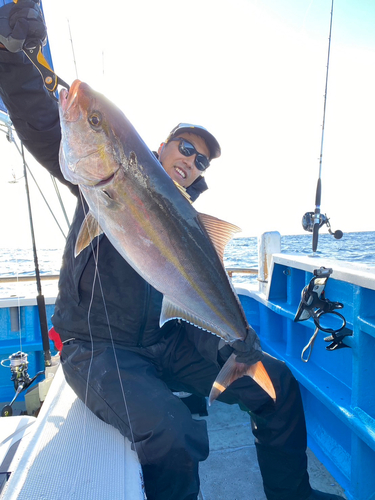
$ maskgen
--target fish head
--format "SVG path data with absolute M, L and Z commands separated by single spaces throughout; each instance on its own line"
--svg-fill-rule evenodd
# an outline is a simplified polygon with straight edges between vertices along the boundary
M 60 148 L 60 167 L 64 176 L 69 182 L 83 186 L 94 186 L 110 180 L 118 170 L 122 162 L 121 148 L 113 127 L 114 115 L 117 109 L 104 96 L 94 91 L 89 85 L 75 79 L 69 91 L 62 89 L 59 98 L 59 110 L 62 138 Z

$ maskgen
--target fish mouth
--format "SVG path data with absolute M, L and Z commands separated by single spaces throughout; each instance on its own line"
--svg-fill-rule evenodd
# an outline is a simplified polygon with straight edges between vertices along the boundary
M 83 83 L 79 80 L 75 80 L 72 84 L 69 91 L 62 89 L 59 94 L 59 112 L 61 121 L 67 123 L 73 123 L 79 121 L 81 117 L 85 115 L 85 110 L 89 109 L 92 100 L 90 96 L 90 88 L 87 84 Z
M 70 109 L 74 103 L 76 99 L 78 92 L 80 86 L 82 82 L 79 80 L 75 80 L 72 84 L 69 91 L 67 89 L 63 88 L 59 93 L 59 103 L 64 114 L 69 112 Z
M 101 180 L 91 187 L 97 188 L 100 188 L 106 186 L 112 182 L 116 175 L 119 169 L 118 169 L 109 176 L 104 179 Z

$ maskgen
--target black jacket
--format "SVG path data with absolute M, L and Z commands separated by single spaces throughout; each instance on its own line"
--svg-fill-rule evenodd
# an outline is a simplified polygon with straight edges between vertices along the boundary
M 162 299 L 162 295 L 152 287 L 132 269 L 114 248 L 104 235 L 94 242 L 95 250 L 87 248 L 75 259 L 74 254 L 75 241 L 84 217 L 83 207 L 79 198 L 64 252 L 59 284 L 59 294 L 56 301 L 53 323 L 63 340 L 74 338 L 89 341 L 91 335 L 94 340 L 107 340 L 112 337 L 117 344 L 123 346 L 148 346 L 158 341 L 161 335 L 175 325 L 175 321 L 170 321 L 160 330 L 159 323 Z M 61 136 L 57 104 L 44 89 L 40 75 L 22 54 L 14 54 L 0 50 L 0 92 L 18 134 L 27 149 L 48 171 L 69 187 L 74 194 L 78 195 L 77 187 L 70 184 L 64 179 L 59 167 L 58 155 Z M 188 191 L 194 201 L 207 186 L 201 176 Z M 210 335 L 204 335 L 210 345 L 216 338 Z M 96 250 L 99 274 L 95 272 L 95 256 Z M 208 346 L 202 345 L 202 351 L 211 351 Z

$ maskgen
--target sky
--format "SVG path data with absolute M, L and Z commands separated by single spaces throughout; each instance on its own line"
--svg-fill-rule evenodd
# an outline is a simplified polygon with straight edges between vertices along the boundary
M 110 2 L 66 0 L 57 8 L 54 0 L 43 1 L 55 72 L 69 84 L 77 77 L 105 95 L 121 108 L 150 148 L 154 151 L 178 122 L 188 122 L 206 126 L 221 143 L 222 157 L 213 161 L 205 176 L 210 189 L 195 203 L 196 210 L 230 221 L 242 228 L 241 236 L 256 236 L 266 231 L 278 231 L 282 234 L 304 234 L 301 222 L 304 213 L 315 209 L 315 193 L 319 173 L 331 6 L 331 0 L 192 0 L 185 2 L 166 0 L 114 1 Z M 322 188 L 321 212 L 328 215 L 333 230 L 340 229 L 345 232 L 374 230 L 375 140 L 375 30 L 375 3 L 371 0 L 336 0 L 334 6 L 321 174 Z M 13 154 L 4 134 L 0 134 L 1 150 L 3 155 L 0 182 L 1 233 L 17 247 L 30 239 L 23 178 L 12 184 L 11 179 L 22 177 L 22 163 L 17 154 Z M 33 186 L 31 190 L 37 243 L 41 247 L 63 245 L 63 238 Z M 40 167 L 29 162 L 62 223 L 66 227 L 50 184 L 46 184 Z M 63 195 L 68 213 L 72 212 L 76 200 L 63 188 Z

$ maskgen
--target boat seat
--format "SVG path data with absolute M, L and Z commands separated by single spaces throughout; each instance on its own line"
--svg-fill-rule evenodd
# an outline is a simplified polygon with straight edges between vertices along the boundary
M 29 426 L 29 432 L 21 441 L 9 467 L 10 477 L 1 493 L 1 500 L 73 499 L 88 500 L 145 500 L 141 469 L 136 453 L 131 448 L 130 442 L 116 429 L 97 418 L 78 398 L 66 382 L 61 365 L 57 371 L 36 422 Z

